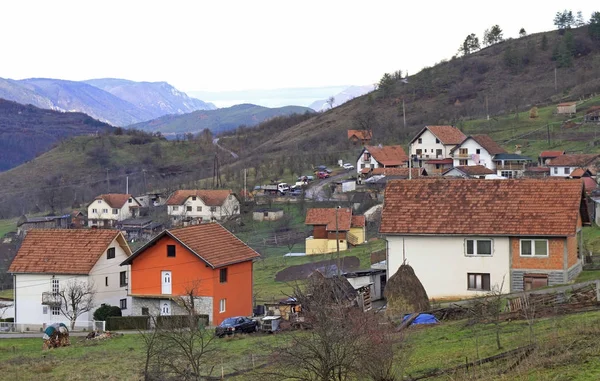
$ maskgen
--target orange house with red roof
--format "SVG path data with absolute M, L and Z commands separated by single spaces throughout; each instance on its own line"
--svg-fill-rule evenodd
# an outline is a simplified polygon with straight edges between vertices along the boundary
M 209 315 L 210 324 L 219 324 L 227 317 L 251 315 L 253 304 L 253 261 L 261 256 L 218 223 L 208 223 L 164 231 L 138 250 L 120 265 L 130 265 L 130 293 L 134 315 L 158 314 L 163 315 L 182 315 L 188 312 L 182 307 L 183 301 L 189 302 L 192 296 L 197 313 Z

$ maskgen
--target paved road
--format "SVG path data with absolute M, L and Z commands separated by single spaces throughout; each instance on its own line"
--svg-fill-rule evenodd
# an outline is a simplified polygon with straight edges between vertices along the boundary
M 228 149 L 218 144 L 218 142 L 220 138 L 214 138 L 212 142 L 213 144 L 214 145 L 223 150 L 231 154 L 234 159 L 238 159 L 239 157 L 239 155 Z
M 326 199 L 325 195 L 324 190 L 325 185 L 329 184 L 334 181 L 346 177 L 348 174 L 348 172 L 343 172 L 343 173 L 321 180 L 317 183 L 313 185 L 306 190 L 306 197 L 315 201 L 325 201 Z

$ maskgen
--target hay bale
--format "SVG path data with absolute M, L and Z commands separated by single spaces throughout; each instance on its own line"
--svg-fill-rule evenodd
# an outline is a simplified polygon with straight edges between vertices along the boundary
M 425 290 L 422 284 L 416 275 L 412 267 L 406 264 L 402 264 L 398 270 L 393 276 L 389 278 L 384 291 L 384 295 L 387 301 L 386 314 L 391 317 L 401 317 L 409 313 L 426 311 L 430 309 L 429 299 Z

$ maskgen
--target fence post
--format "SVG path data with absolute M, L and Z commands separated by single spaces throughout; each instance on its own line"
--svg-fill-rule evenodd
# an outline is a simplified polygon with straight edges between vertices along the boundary
M 600 280 L 596 280 L 595 282 L 596 294 L 596 301 L 599 302 L 600 302 Z

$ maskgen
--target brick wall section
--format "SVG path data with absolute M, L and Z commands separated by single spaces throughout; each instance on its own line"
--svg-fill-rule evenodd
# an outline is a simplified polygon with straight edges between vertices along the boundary
M 528 269 L 551 270 L 564 270 L 564 238 L 548 238 L 549 256 L 547 257 L 522 257 L 520 254 L 520 237 L 511 237 L 512 261 L 512 269 Z
M 573 236 L 571 237 L 567 237 L 567 248 L 568 252 L 567 261 L 567 267 L 570 268 L 576 264 L 577 264 L 578 260 L 577 255 L 578 245 L 578 241 L 577 236 Z

